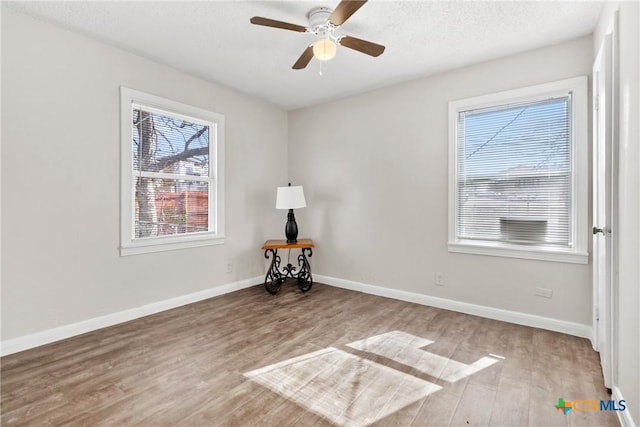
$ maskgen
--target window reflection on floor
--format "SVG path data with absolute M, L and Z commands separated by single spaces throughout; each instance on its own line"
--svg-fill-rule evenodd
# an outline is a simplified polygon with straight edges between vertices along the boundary
M 399 331 L 393 331 L 388 333 L 375 336 L 348 344 L 346 346 L 359 350 L 380 355 L 418 370 L 435 378 L 439 378 L 449 382 L 456 382 L 498 362 L 496 358 L 487 356 L 481 358 L 469 365 L 420 349 L 433 343 L 433 341 Z
M 290 359 L 259 369 L 244 373 L 246 377 L 336 424 L 345 426 L 366 425 L 381 419 L 443 388 L 439 385 L 345 351 L 331 347 Z M 421 349 L 434 341 L 399 331 L 393 331 L 347 344 L 350 348 L 384 357 L 420 371 L 436 379 L 443 379 L 448 382 L 458 381 L 498 362 L 498 358 L 486 356 L 471 364 L 465 364 Z

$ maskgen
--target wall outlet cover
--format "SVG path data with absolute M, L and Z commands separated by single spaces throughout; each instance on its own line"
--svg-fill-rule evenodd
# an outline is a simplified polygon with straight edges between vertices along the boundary
M 548 288 L 536 287 L 535 290 L 535 295 L 538 296 L 546 298 L 552 298 L 553 292 L 553 290 Z

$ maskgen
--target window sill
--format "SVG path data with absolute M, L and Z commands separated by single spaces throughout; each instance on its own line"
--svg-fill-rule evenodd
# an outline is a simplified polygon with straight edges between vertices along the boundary
M 588 252 L 578 252 L 546 247 L 528 247 L 524 248 L 518 245 L 504 243 L 484 242 L 456 241 L 447 243 L 449 252 L 502 257 L 548 261 L 581 264 L 589 264 L 589 256 Z
M 120 256 L 125 256 L 159 252 L 182 249 L 218 245 L 224 244 L 225 236 L 219 236 L 206 234 L 197 236 L 176 236 L 160 238 L 151 238 L 138 240 L 122 244 L 120 248 Z

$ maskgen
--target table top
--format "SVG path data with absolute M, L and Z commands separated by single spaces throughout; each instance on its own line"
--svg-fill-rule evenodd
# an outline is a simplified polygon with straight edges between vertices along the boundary
M 263 250 L 270 249 L 286 249 L 309 248 L 313 248 L 314 246 L 312 239 L 308 239 L 297 239 L 297 243 L 289 243 L 285 240 L 267 240 L 262 247 Z

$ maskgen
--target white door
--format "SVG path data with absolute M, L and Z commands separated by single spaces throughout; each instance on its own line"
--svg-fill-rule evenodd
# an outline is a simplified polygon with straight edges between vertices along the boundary
M 613 87 L 612 64 L 612 38 L 609 34 L 604 40 L 594 63 L 593 72 L 593 256 L 594 344 L 599 352 L 606 387 L 612 388 L 613 329 L 612 318 L 612 254 L 613 212 L 612 208 L 613 186 L 613 116 L 612 105 Z

